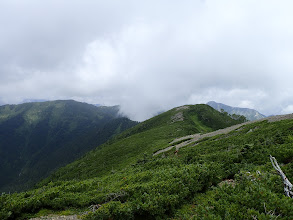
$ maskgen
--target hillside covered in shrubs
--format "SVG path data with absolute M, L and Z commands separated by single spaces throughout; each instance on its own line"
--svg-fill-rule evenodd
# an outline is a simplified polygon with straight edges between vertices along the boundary
M 240 123 L 206 105 L 197 105 L 184 108 L 171 110 L 136 126 L 124 132 L 101 147 L 88 153 L 84 157 L 61 169 L 40 183 L 35 189 L 20 193 L 10 194 L 3 194 L 0 198 L 0 219 L 22 219 L 54 213 L 78 214 L 82 219 L 277 219 L 293 219 L 293 199 L 284 195 L 283 184 L 282 180 L 272 166 L 268 155 L 274 156 L 289 179 L 293 181 L 293 120 L 289 119 L 272 122 L 265 120 L 243 125 L 227 134 L 222 134 L 206 138 L 181 148 L 175 153 L 173 148 L 169 151 L 153 156 L 154 151 L 168 147 L 170 142 L 176 138 L 195 133 L 205 133 Z M 180 112 L 180 117 L 173 116 Z

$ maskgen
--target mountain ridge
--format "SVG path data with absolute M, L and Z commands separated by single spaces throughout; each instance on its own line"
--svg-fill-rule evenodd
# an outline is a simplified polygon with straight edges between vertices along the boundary
M 0 219 L 24 219 L 53 214 L 66 213 L 71 216 L 78 215 L 83 219 L 211 219 L 269 219 L 273 218 L 284 219 L 293 219 L 292 198 L 285 196 L 283 182 L 281 178 L 275 171 L 270 161 L 270 155 L 274 156 L 289 180 L 293 180 L 293 114 L 275 116 L 242 124 L 228 116 L 227 112 L 219 112 L 207 105 L 198 105 L 194 106 L 183 106 L 175 108 L 139 124 L 127 130 L 110 140 L 99 148 L 89 152 L 82 158 L 60 169 L 51 176 L 39 183 L 35 189 L 17 194 L 1 194 L 0 199 Z M 156 156 L 152 154 L 171 145 L 170 149 Z M 177 150 L 173 147 L 182 144 Z
M 222 109 L 226 112 L 231 115 L 235 114 L 238 115 L 242 115 L 244 116 L 250 121 L 261 119 L 266 117 L 268 117 L 264 115 L 253 109 L 247 108 L 234 107 L 230 106 L 220 103 L 218 103 L 214 101 L 210 101 L 206 104 L 208 105 L 219 111 L 223 110 Z
M 58 167 L 66 164 L 81 156 L 89 150 L 103 143 L 116 134 L 136 124 L 128 119 L 117 116 L 119 109 L 117 106 L 111 107 L 96 107 L 92 105 L 71 100 L 58 100 L 56 101 L 38 102 L 15 105 L 5 105 L 0 107 L 0 151 L 3 159 L 0 162 L 0 189 L 12 191 L 16 189 L 28 188 L 40 178 L 46 176 L 50 172 Z
M 231 125 L 240 123 L 239 121 L 235 120 L 228 116 L 215 110 L 207 105 L 200 104 L 196 105 L 188 105 L 175 108 L 161 114 L 145 121 L 125 131 L 103 145 L 98 149 L 96 149 L 86 154 L 83 158 L 72 163 L 60 169 L 45 180 L 44 179 L 43 184 L 56 179 L 68 180 L 76 178 L 75 173 L 79 173 L 77 178 L 86 178 L 99 175 L 101 176 L 116 169 L 121 169 L 118 167 L 123 167 L 136 161 L 139 154 L 143 158 L 145 153 L 150 156 L 156 151 L 162 148 L 175 138 L 182 135 L 202 132 L 203 133 L 211 131 Z
M 183 137 L 178 138 L 169 143 L 171 144 L 175 144 L 171 146 L 165 149 L 158 151 L 153 154 L 153 156 L 166 152 L 174 148 L 177 151 L 181 148 L 197 142 L 201 140 L 202 139 L 212 137 L 218 135 L 226 134 L 232 131 L 236 130 L 245 125 L 247 125 L 259 122 L 266 121 L 271 122 L 275 122 L 284 120 L 293 119 L 293 112 L 292 114 L 278 115 L 268 117 L 252 121 L 250 121 L 244 122 L 240 124 L 234 125 L 233 126 L 221 129 L 211 132 L 203 134 L 196 134 L 190 135 Z M 175 143 L 181 142 L 178 144 Z

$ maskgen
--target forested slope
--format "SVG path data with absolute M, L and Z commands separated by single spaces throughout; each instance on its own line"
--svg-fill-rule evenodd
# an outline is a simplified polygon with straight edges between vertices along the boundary
M 19 105 L 6 105 L 0 107 L 0 191 L 10 191 L 26 189 L 30 187 L 39 180 L 47 176 L 51 171 L 72 161 L 81 156 L 86 152 L 105 142 L 113 136 L 137 124 L 137 123 L 125 118 L 119 118 L 117 114 L 119 110 L 117 106 L 111 107 L 97 107 L 84 103 L 72 101 L 51 101 L 53 102 L 31 103 L 27 103 Z
M 226 127 L 239 123 L 239 121 L 233 119 L 225 114 L 221 113 L 206 105 L 191 105 L 176 108 L 143 122 L 119 135 L 114 139 L 101 146 L 101 147 L 88 153 L 82 158 L 60 169 L 43 182 L 45 183 L 58 180 L 86 179 L 92 177 L 102 176 L 115 170 L 120 170 L 126 166 L 136 162 L 137 160 L 153 154 L 156 151 L 165 147 L 171 141 L 175 138 L 194 133 L 204 133 Z
M 204 133 L 239 123 L 239 121 L 234 120 L 225 114 L 220 113 L 206 105 L 196 105 L 194 106 L 184 106 L 173 109 L 146 121 L 124 132 L 100 147 L 88 153 L 81 159 L 61 169 L 39 184 L 39 188 L 31 191 L 12 195 L 5 194 L 1 196 L 1 216 L 3 219 L 10 218 L 27 218 L 37 212 L 41 215 L 47 212 L 55 212 L 59 210 L 68 210 L 67 213 L 72 212 L 79 212 L 86 211 L 90 205 L 105 204 L 112 204 L 111 201 L 124 199 L 129 195 L 122 186 L 120 181 L 129 181 L 132 198 L 136 198 L 139 203 L 137 207 L 138 213 L 134 212 L 131 207 L 125 206 L 131 216 L 161 215 L 155 206 L 152 212 L 141 210 L 140 197 L 141 190 L 145 188 L 143 181 L 152 188 L 155 192 L 159 192 L 161 187 L 170 188 L 162 182 L 164 178 L 159 181 L 160 175 L 163 175 L 170 180 L 165 165 L 172 166 L 173 162 L 168 165 L 162 160 L 152 157 L 153 152 L 168 145 L 172 140 L 178 137 L 200 132 Z M 155 180 L 158 188 L 151 186 Z M 107 218 L 113 214 L 109 213 L 103 217 Z M 127 217 L 122 213 L 121 218 Z
M 274 169 L 269 159 L 269 155 L 275 156 L 282 169 L 289 179 L 293 180 L 293 119 L 292 115 L 257 122 L 244 125 L 228 133 L 204 138 L 181 148 L 175 154 L 173 149 L 153 157 L 151 152 L 159 147 L 153 147 L 149 144 L 151 151 L 144 150 L 140 153 L 128 164 L 121 165 L 120 169 L 114 167 L 103 174 L 98 169 L 95 173 L 89 173 L 87 178 L 82 172 L 73 175 L 80 170 L 91 171 L 83 168 L 83 163 L 91 164 L 90 155 L 95 154 L 95 158 L 99 158 L 99 152 L 106 153 L 105 149 L 117 142 L 131 144 L 132 142 L 122 142 L 132 138 L 135 143 L 140 135 L 140 139 L 147 136 L 145 132 L 160 133 L 153 139 L 146 139 L 151 142 L 161 143 L 160 147 L 166 148 L 172 140 L 178 137 L 177 133 L 190 133 L 188 124 L 183 124 L 184 120 L 194 119 L 194 115 L 210 123 L 211 117 L 197 115 L 196 111 L 206 108 L 205 106 L 196 106 L 179 110 L 185 115 L 183 122 L 178 116 L 178 109 L 174 109 L 126 131 L 99 150 L 95 150 L 80 160 L 59 171 L 59 174 L 68 172 L 69 176 L 58 178 L 58 173 L 47 182 L 43 182 L 37 189 L 12 195 L 5 194 L 0 197 L 0 219 L 25 219 L 30 217 L 51 214 L 78 214 L 84 219 L 277 219 L 293 219 L 292 199 L 284 195 L 282 179 Z M 121 157 L 112 155 L 117 161 L 125 159 L 122 155 L 123 151 L 117 151 Z M 206 124 L 201 121 L 197 120 L 203 130 L 209 130 Z M 166 128 L 166 134 L 155 127 Z M 172 138 L 164 139 L 174 132 Z M 196 109 L 188 113 L 183 110 L 191 110 Z

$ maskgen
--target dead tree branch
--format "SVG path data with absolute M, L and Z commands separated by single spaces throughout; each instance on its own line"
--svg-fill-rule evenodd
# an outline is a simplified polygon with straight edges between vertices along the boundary
M 276 159 L 270 155 L 270 159 L 274 168 L 278 171 L 279 175 L 282 177 L 284 185 L 284 191 L 286 196 L 293 198 L 293 192 L 291 191 L 293 186 L 292 185 L 283 172 L 278 164 Z

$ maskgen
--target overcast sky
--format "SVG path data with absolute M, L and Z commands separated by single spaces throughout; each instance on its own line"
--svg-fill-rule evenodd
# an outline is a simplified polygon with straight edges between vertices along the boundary
M 185 0 L 181 1 L 169 0 L 106 0 L 0 0 L 0 103 L 16 104 L 28 99 L 73 99 L 90 103 L 97 103 L 107 105 L 121 105 L 122 112 L 134 120 L 144 120 L 161 111 L 185 104 L 205 103 L 212 100 L 233 106 L 254 108 L 266 115 L 293 113 L 293 1 L 287 0 Z

